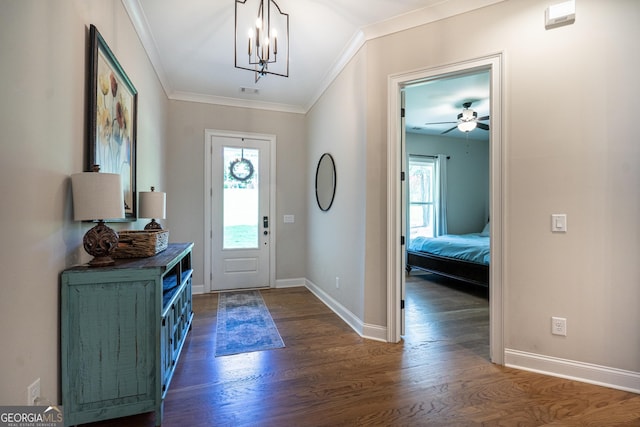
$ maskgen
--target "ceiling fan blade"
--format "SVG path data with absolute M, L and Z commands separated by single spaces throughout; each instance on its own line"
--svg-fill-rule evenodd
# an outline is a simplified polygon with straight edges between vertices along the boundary
M 449 121 L 447 122 L 437 122 L 425 123 L 425 125 L 434 125 L 443 124 L 447 124 L 458 123 L 455 121 Z
M 457 126 L 455 126 L 447 130 L 442 132 L 441 134 L 445 134 L 457 128 Z
M 478 120 L 489 120 L 490 116 L 488 115 L 487 116 L 483 116 L 476 119 Z
M 489 127 L 489 125 L 483 123 L 477 122 L 476 124 L 478 128 L 489 131 L 487 130 L 491 129 Z

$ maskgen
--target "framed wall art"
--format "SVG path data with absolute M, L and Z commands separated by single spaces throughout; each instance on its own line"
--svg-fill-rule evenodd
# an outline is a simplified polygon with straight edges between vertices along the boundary
M 95 26 L 91 24 L 90 29 L 89 97 L 88 120 L 88 171 L 92 170 L 93 165 L 99 165 L 100 172 L 120 174 L 123 186 L 123 199 L 126 220 L 132 221 L 137 219 L 136 185 L 136 142 L 137 120 L 137 91 L 114 55 Z

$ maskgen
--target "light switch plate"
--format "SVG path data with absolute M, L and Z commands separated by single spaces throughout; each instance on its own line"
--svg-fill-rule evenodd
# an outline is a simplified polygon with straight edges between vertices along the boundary
M 567 232 L 567 215 L 565 214 L 552 214 L 551 217 L 551 231 L 554 232 Z
M 294 223 L 295 221 L 295 215 L 287 214 L 288 215 L 284 215 L 283 221 L 285 222 L 283 223 Z

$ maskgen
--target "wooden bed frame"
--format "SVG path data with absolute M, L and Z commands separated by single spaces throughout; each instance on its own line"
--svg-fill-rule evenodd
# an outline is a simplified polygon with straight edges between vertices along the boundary
M 490 266 L 431 254 L 425 252 L 411 251 L 407 251 L 407 263 L 406 268 L 408 273 L 414 268 L 423 270 L 444 276 L 482 286 L 489 287 L 489 267 Z

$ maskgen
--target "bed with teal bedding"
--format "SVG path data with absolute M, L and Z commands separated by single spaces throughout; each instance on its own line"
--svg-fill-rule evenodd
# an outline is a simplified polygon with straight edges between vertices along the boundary
M 461 235 L 445 235 L 434 238 L 416 237 L 411 240 L 407 252 L 407 272 L 415 268 L 483 286 L 488 286 L 489 282 L 490 250 L 490 239 L 487 232 Z

